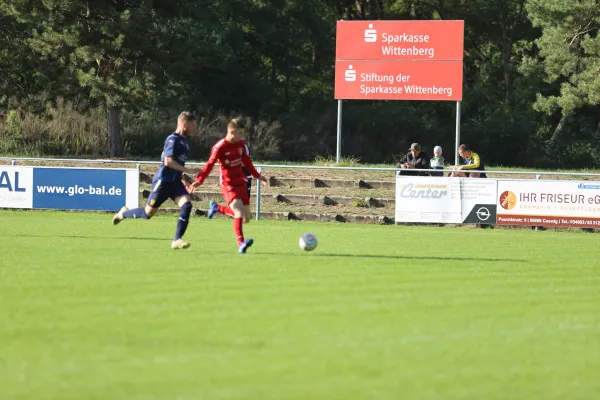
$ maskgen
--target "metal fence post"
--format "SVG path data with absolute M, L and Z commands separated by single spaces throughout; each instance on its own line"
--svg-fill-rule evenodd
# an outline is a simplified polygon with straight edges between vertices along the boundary
M 337 136 L 336 157 L 336 163 L 339 163 L 341 159 L 342 134 L 342 100 L 338 100 L 338 104 L 337 125 Z
M 259 179 L 255 179 L 256 183 L 256 215 L 255 219 L 258 220 L 260 219 L 261 197 L 261 182 Z M 257 170 L 261 175 L 262 173 L 262 168 L 258 166 Z
M 459 166 L 459 159 L 458 148 L 460 145 L 460 135 L 461 113 L 461 101 L 456 102 L 456 117 L 455 138 L 455 166 Z
M 137 187 L 138 195 L 139 196 L 140 189 L 140 180 L 141 164 L 139 163 L 136 164 L 137 172 L 138 188 Z M 139 198 L 138 196 L 138 200 Z
M 540 174 L 536 174 L 536 180 L 538 180 L 542 177 L 541 176 Z M 540 229 L 540 226 L 535 226 L 534 230 L 537 231 L 541 230 Z

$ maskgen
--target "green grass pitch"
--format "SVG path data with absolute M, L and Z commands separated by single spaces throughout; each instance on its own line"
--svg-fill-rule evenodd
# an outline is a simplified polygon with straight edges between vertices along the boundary
M 141 399 L 480 399 L 600 399 L 600 253 L 597 234 L 334 224 L 253 221 L 245 227 L 246 236 L 256 240 L 246 256 L 237 253 L 230 220 L 193 217 L 186 239 L 193 243 L 189 250 L 175 251 L 169 248 L 177 216 L 161 216 L 149 221 L 127 220 L 115 228 L 108 214 L 0 211 L 0 398 L 38 400 Z M 320 239 L 316 251 L 307 254 L 298 248 L 298 236 L 310 231 Z

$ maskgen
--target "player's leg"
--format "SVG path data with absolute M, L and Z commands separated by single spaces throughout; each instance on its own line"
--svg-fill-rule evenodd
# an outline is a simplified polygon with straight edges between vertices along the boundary
M 207 214 L 207 216 L 210 220 L 218 211 L 219 213 L 219 205 L 214 200 L 210 200 L 209 204 L 209 208 Z
M 245 253 L 248 248 L 253 245 L 253 239 L 244 240 L 243 225 L 244 206 L 242 201 L 239 197 L 235 197 L 228 206 L 234 211 L 234 217 L 233 226 L 236 239 L 238 245 L 238 249 L 240 253 Z M 231 195 L 236 195 L 235 193 Z
M 189 247 L 191 244 L 182 239 L 188 227 L 192 209 L 192 205 L 189 194 L 182 183 L 177 185 L 172 194 L 173 201 L 180 207 L 180 213 L 178 218 L 175 236 L 172 245 L 172 249 L 184 249 Z
M 176 198 L 175 197 L 175 201 L 180 208 L 180 212 L 177 223 L 176 231 L 174 239 L 172 243 L 172 248 L 177 249 L 184 249 L 189 247 L 190 243 L 182 239 L 188 227 L 192 209 L 192 204 L 188 195 L 183 195 Z
M 248 224 L 251 220 L 250 201 L 249 191 L 248 189 L 243 197 L 242 195 L 243 213 L 243 222 Z
M 141 219 L 149 219 L 154 216 L 162 204 L 168 197 L 167 189 L 165 185 L 161 185 L 160 181 L 154 184 L 145 207 L 141 207 L 129 210 L 127 207 L 122 207 L 118 213 L 114 215 L 112 221 L 114 225 L 116 225 L 126 218 Z
M 211 200 L 209 204 L 209 209 L 207 215 L 209 219 L 213 217 L 216 212 L 229 216 L 233 218 L 234 214 L 233 210 L 229 207 L 220 205 L 213 200 Z M 220 189 L 223 196 L 227 205 L 228 203 L 229 205 L 228 194 L 232 188 L 230 187 L 221 186 Z
M 225 206 L 223 206 L 219 204 L 213 200 L 211 200 L 209 204 L 209 209 L 207 215 L 209 219 L 213 217 L 216 212 L 229 216 L 233 218 L 234 214 L 233 210 L 229 207 Z
M 469 177 L 474 178 L 478 178 L 480 177 L 480 173 L 477 173 L 473 172 L 469 174 Z
M 244 205 L 243 222 L 245 223 L 249 223 L 252 219 L 250 206 L 248 205 Z

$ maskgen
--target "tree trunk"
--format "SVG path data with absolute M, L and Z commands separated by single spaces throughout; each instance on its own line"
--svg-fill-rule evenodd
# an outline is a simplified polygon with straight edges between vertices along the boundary
M 356 6 L 361 19 L 364 20 L 366 19 L 365 10 L 365 8 L 363 2 L 360 0 L 356 0 Z
M 565 146 L 563 138 L 571 115 L 563 115 L 560 120 L 555 129 L 552 136 L 546 143 L 546 152 L 548 156 L 553 157 L 555 162 L 558 162 L 561 166 L 564 157 L 562 155 L 564 151 Z
M 502 47 L 503 65 L 504 73 L 505 95 L 505 104 L 511 104 L 512 100 L 511 92 L 512 90 L 511 86 L 512 84 L 512 68 L 511 61 L 513 42 L 512 44 L 512 39 L 506 39 Z
M 123 157 L 123 142 L 120 130 L 120 108 L 116 106 L 112 105 L 108 105 L 108 133 L 109 155 L 111 157 Z

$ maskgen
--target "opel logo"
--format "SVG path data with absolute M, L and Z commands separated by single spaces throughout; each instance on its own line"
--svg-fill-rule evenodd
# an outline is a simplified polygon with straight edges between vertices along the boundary
M 481 221 L 485 221 L 489 219 L 490 217 L 490 213 L 488 209 L 484 207 L 482 207 L 477 210 L 476 214 Z

